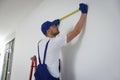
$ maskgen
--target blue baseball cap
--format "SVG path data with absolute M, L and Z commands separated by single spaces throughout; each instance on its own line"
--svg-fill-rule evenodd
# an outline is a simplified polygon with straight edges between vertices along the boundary
M 60 20 L 58 19 L 56 20 L 55 20 L 52 22 L 48 21 L 44 22 L 41 26 L 41 30 L 44 35 L 46 35 L 46 31 L 50 28 L 50 26 L 56 25 L 56 28 L 58 24 L 59 26 Z

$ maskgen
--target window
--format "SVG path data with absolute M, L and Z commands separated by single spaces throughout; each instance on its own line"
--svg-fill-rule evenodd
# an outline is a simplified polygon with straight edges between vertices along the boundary
M 5 45 L 5 52 L 4 61 L 2 75 L 2 79 L 0 80 L 10 80 L 11 72 L 12 65 L 13 55 L 14 47 L 14 43 L 15 39 L 12 40 Z

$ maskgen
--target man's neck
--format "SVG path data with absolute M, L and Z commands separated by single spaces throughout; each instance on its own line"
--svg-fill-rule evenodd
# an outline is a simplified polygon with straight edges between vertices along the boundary
M 57 36 L 49 35 L 45 36 L 51 38 L 53 38 Z

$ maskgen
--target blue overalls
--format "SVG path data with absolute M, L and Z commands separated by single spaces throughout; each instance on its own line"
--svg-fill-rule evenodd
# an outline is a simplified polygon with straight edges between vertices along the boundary
M 40 40 L 38 43 L 38 53 L 39 65 L 38 64 L 37 69 L 34 75 L 35 76 L 35 80 L 61 80 L 58 78 L 56 78 L 51 75 L 47 68 L 47 64 L 45 64 L 46 55 L 48 44 L 50 40 L 48 40 L 48 42 L 46 44 L 44 53 L 43 64 L 41 63 L 39 50 L 39 46 Z M 60 69 L 60 68 L 59 67 L 59 69 Z

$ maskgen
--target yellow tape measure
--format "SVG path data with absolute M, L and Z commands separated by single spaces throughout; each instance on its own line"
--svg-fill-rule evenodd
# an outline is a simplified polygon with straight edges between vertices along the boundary
M 75 10 L 72 12 L 66 15 L 59 19 L 61 20 L 59 21 L 63 20 L 68 17 L 80 11 L 78 8 L 77 10 Z

